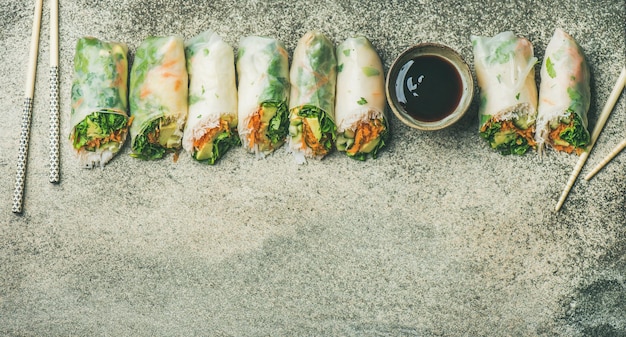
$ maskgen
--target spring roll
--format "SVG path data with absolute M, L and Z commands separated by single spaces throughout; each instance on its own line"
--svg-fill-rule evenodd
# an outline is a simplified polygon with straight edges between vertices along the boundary
M 114 42 L 107 42 L 91 37 L 84 37 L 77 40 L 74 62 L 74 72 L 71 95 L 71 110 L 70 121 L 71 131 L 69 136 L 72 146 L 81 166 L 91 168 L 98 165 L 102 167 L 117 154 L 125 141 L 131 120 L 128 116 L 128 48 L 125 44 Z
M 335 98 L 337 65 L 334 47 L 330 40 L 321 33 L 313 31 L 305 34 L 299 41 L 294 51 L 290 74 L 291 87 L 289 105 L 290 121 L 288 142 L 289 146 L 288 150 L 294 154 L 297 163 L 301 164 L 306 162 L 306 158 L 312 158 L 321 159 L 331 151 L 336 135 L 336 130 L 334 110 Z
M 283 44 L 275 39 L 265 37 L 251 36 L 240 39 L 237 62 L 237 70 L 239 78 L 238 99 L 238 132 L 244 148 L 262 158 L 271 153 L 282 145 L 285 141 L 289 125 L 288 106 L 289 92 L 289 75 L 288 54 Z
M 337 131 L 336 148 L 354 159 L 364 160 L 370 155 L 375 159 L 380 148 L 384 146 L 388 131 L 388 123 L 384 112 L 386 103 L 384 87 L 384 73 L 381 60 L 368 38 L 362 37 L 349 38 L 339 45 L 336 52 L 338 66 L 336 104 L 335 110 L 337 123 Z
M 189 116 L 184 132 L 183 147 L 195 160 L 212 165 L 231 148 L 240 144 L 237 132 L 237 95 L 234 52 L 232 47 L 222 40 L 220 36 L 210 29 L 187 41 L 185 50 L 190 81 L 189 86 Z
M 482 137 L 487 140 L 492 148 L 503 154 L 524 154 L 529 149 L 535 147 L 534 135 L 537 112 L 537 91 L 534 67 L 537 62 L 532 45 L 527 39 L 515 36 L 511 31 L 500 33 L 493 37 L 471 36 L 472 41 L 475 67 L 478 85 L 480 89 L 479 122 L 479 132 Z
M 536 140 L 541 150 L 546 144 L 558 151 L 581 153 L 590 141 L 590 136 L 588 130 L 588 119 L 587 115 L 590 104 L 590 72 L 584 56 L 580 48 L 573 38 L 561 29 L 557 29 L 547 46 L 540 74 L 541 78 L 537 124 Z
M 176 152 L 180 149 L 184 126 L 188 111 L 187 99 L 188 77 L 186 69 L 183 39 L 176 36 L 167 37 L 151 37 L 142 42 L 137 49 L 131 72 L 130 85 L 130 101 L 131 115 L 134 119 L 131 129 L 132 156 L 143 159 L 149 160 L 162 158 L 166 153 Z

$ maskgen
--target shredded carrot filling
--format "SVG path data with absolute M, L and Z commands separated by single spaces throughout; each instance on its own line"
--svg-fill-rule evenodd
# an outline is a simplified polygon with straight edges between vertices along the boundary
M 228 130 L 229 129 L 229 125 L 227 121 L 221 119 L 220 122 L 219 126 L 208 130 L 203 136 L 195 140 L 194 139 L 193 145 L 194 149 L 198 150 L 204 146 L 207 143 L 213 139 L 215 135 L 224 130 Z
M 356 130 L 354 143 L 346 152 L 353 155 L 357 154 L 364 145 L 375 139 L 383 132 L 385 128 L 383 124 L 380 120 L 376 119 L 374 120 L 370 120 L 367 122 L 363 122 L 358 125 Z
M 561 140 L 560 134 L 565 129 L 569 127 L 573 124 L 573 121 L 568 124 L 559 123 L 557 127 L 549 133 L 548 139 L 551 145 L 555 150 L 559 151 L 563 151 L 569 154 L 575 151 L 579 156 L 583 150 L 582 148 L 576 148 L 571 145 L 566 145 L 568 146 L 556 144 L 555 143 L 556 140 Z
M 252 115 L 248 124 L 248 128 L 252 132 L 247 136 L 250 148 L 253 148 L 255 144 L 262 142 L 264 137 L 261 133 L 261 123 L 262 125 L 261 119 L 263 111 L 264 110 L 260 109 L 256 113 Z
M 304 149 L 307 145 L 311 149 L 314 155 L 327 155 L 328 151 L 317 139 L 311 129 L 306 120 L 303 117 L 302 122 L 303 122 L 302 127 L 302 146 Z

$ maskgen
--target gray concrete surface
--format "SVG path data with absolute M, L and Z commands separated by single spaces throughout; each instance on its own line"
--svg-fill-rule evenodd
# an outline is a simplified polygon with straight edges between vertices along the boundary
M 62 145 L 61 183 L 48 184 L 48 3 L 44 10 L 23 215 L 11 214 L 23 93 L 33 9 L 32 1 L 0 0 L 0 109 L 4 115 L 0 139 L 0 336 L 138 336 L 145 335 L 274 336 L 626 336 L 626 229 L 625 225 L 626 155 L 622 153 L 591 181 L 578 181 L 560 213 L 552 210 L 578 157 L 550 152 L 542 159 L 534 152 L 521 157 L 502 157 L 477 136 L 477 104 L 463 120 L 448 130 L 428 133 L 410 129 L 391 116 L 392 139 L 377 161 L 357 162 L 337 153 L 300 167 L 283 150 L 262 161 L 236 148 L 214 167 L 201 166 L 184 155 L 175 164 L 171 156 L 154 163 L 130 158 L 128 145 L 104 170 L 79 169 L 66 140 Z M 539 59 L 556 26 L 574 35 L 586 53 L 592 72 L 592 102 L 589 116 L 593 127 L 624 62 L 624 1 L 401 1 L 182 1 L 60 1 L 61 127 L 68 129 L 73 52 L 77 38 L 86 35 L 129 43 L 132 52 L 149 35 L 179 34 L 187 38 L 211 27 L 236 48 L 240 37 L 259 33 L 282 39 L 291 53 L 299 37 L 311 28 L 321 30 L 336 43 L 353 34 L 366 34 L 380 53 L 386 69 L 400 52 L 415 42 L 440 42 L 455 48 L 472 64 L 470 34 L 492 35 L 509 29 L 532 40 Z M 626 135 L 626 99 L 621 96 L 583 172 L 587 172 Z

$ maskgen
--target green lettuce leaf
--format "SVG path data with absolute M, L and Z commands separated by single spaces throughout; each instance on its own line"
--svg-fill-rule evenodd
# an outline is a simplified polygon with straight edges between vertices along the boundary
M 567 142 L 574 147 L 579 148 L 586 146 L 590 140 L 590 136 L 587 130 L 582 123 L 580 117 L 576 114 L 574 114 L 574 118 L 572 124 L 568 127 L 563 130 L 559 135 L 561 139 Z
M 272 144 L 277 144 L 283 142 L 288 133 L 289 123 L 288 110 L 286 102 L 275 103 L 273 102 L 266 102 L 262 104 L 265 106 L 276 107 L 276 112 L 269 122 L 267 131 L 267 135 L 270 140 Z
M 167 151 L 167 149 L 158 143 L 150 143 L 146 134 L 153 133 L 159 126 L 162 118 L 157 118 L 150 123 L 144 130 L 141 134 L 137 136 L 134 143 L 132 147 L 133 149 L 132 157 L 141 159 L 146 160 L 152 160 L 159 159 L 163 157 Z
M 126 128 L 128 123 L 128 118 L 124 115 L 103 111 L 99 111 L 88 115 L 85 119 L 75 126 L 73 136 L 73 147 L 78 150 L 91 140 L 99 138 L 105 138 L 111 134 L 112 132 Z M 95 148 L 85 148 L 89 151 L 95 151 Z

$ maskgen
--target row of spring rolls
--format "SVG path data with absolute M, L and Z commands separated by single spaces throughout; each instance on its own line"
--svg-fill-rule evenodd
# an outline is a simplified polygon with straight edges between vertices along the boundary
M 538 93 L 536 88 L 534 67 L 538 60 L 534 55 L 532 44 L 527 39 L 515 35 L 511 32 L 504 32 L 492 37 L 471 36 L 476 74 L 481 93 L 479 110 L 480 122 L 480 135 L 488 141 L 491 147 L 503 154 L 523 154 L 531 148 L 538 148 L 541 152 L 547 145 L 558 151 L 582 153 L 590 140 L 587 115 L 590 104 L 590 73 L 584 56 L 580 48 L 573 38 L 561 29 L 556 30 L 546 48 L 540 71 L 541 81 Z
M 299 164 L 310 158 L 322 158 L 335 147 L 354 158 L 363 160 L 369 156 L 375 157 L 388 135 L 388 125 L 385 114 L 384 75 L 381 61 L 370 42 L 364 37 L 349 38 L 335 49 L 332 43 L 320 32 L 307 32 L 297 44 L 290 69 L 287 51 L 283 44 L 272 38 L 252 36 L 241 39 L 236 59 L 233 49 L 217 33 L 208 30 L 185 42 L 177 36 L 147 38 L 137 49 L 130 74 L 128 70 L 128 48 L 124 43 L 108 42 L 89 37 L 79 39 L 76 48 L 72 100 L 70 140 L 82 166 L 89 168 L 107 163 L 121 148 L 129 132 L 131 136 L 132 156 L 144 159 L 157 159 L 183 148 L 196 160 L 212 164 L 231 148 L 242 144 L 244 148 L 260 157 L 264 157 L 286 143 Z

